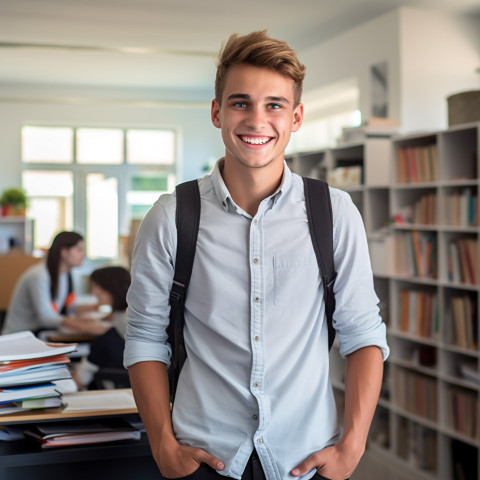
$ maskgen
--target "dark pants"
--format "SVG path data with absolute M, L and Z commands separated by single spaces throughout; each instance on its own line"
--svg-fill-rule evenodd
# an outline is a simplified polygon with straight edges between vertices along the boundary
M 256 451 L 253 451 L 242 476 L 242 480 L 265 480 L 265 475 Z M 226 478 L 219 474 L 212 468 L 205 464 L 201 464 L 201 466 L 192 474 L 182 478 L 181 480 L 223 480 Z
M 250 457 L 242 476 L 242 480 L 266 480 L 265 475 L 256 451 L 254 450 Z M 225 477 L 216 472 L 217 471 L 205 464 L 201 464 L 200 468 L 190 475 L 181 479 L 182 480 L 224 480 Z M 313 480 L 331 480 L 317 473 L 313 476 Z

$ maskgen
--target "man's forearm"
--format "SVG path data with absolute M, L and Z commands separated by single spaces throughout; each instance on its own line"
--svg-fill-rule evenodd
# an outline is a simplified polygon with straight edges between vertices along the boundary
M 167 369 L 165 363 L 154 361 L 147 361 L 134 364 L 128 368 L 132 389 L 139 413 L 148 435 L 154 457 L 156 457 L 160 445 L 165 446 L 166 443 L 176 441 L 174 435 L 171 420 L 168 375 Z
M 369 430 L 378 400 L 383 376 L 383 360 L 381 350 L 375 346 L 362 348 L 347 356 L 346 363 L 345 390 L 345 403 L 344 432 L 340 443 L 360 459 L 364 451 Z

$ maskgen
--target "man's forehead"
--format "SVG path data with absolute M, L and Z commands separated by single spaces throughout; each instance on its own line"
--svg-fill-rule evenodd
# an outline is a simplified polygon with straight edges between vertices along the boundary
M 264 67 L 259 67 L 247 64 L 240 64 L 230 68 L 226 75 L 223 93 L 223 97 L 227 100 L 234 97 L 238 99 L 244 98 L 245 100 L 250 98 L 259 96 L 265 100 L 276 101 L 286 101 L 290 103 L 289 96 L 293 100 L 295 85 L 293 79 L 274 70 Z

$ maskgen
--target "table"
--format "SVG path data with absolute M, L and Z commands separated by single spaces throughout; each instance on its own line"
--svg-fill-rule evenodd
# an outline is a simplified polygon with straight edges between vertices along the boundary
M 135 479 L 150 480 L 163 478 L 154 462 L 146 435 L 142 434 L 141 440 L 130 440 L 101 444 L 81 445 L 42 450 L 37 443 L 29 439 L 10 441 L 0 441 L 0 480 L 111 480 L 130 480 Z M 133 418 L 138 416 L 137 408 L 104 409 L 84 411 L 68 412 L 63 408 L 55 408 L 29 411 L 0 417 L 0 425 L 19 425 L 40 422 L 60 422 L 70 420 L 102 418 L 117 416 Z M 88 397 L 104 394 L 109 391 L 90 391 L 80 393 Z M 114 392 L 126 392 L 131 395 L 131 389 L 121 389 Z

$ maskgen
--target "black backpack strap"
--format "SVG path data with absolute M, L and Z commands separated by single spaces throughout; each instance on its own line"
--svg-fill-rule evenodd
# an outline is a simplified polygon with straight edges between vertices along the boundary
M 331 202 L 328 184 L 319 180 L 303 177 L 306 209 L 310 233 L 320 272 L 324 289 L 324 297 L 328 331 L 328 345 L 330 350 L 333 344 L 335 337 L 335 330 L 333 326 L 333 313 L 335 309 L 335 298 L 333 289 L 336 276 L 336 272 L 334 267 L 333 248 L 333 219 Z
M 167 329 L 168 339 L 172 349 L 172 359 L 169 371 L 171 398 L 173 402 L 180 372 L 187 355 L 183 338 L 185 300 L 193 266 L 197 241 L 200 218 L 200 196 L 197 179 L 176 186 L 176 212 L 177 246 L 174 277 L 170 295 L 170 321 Z

